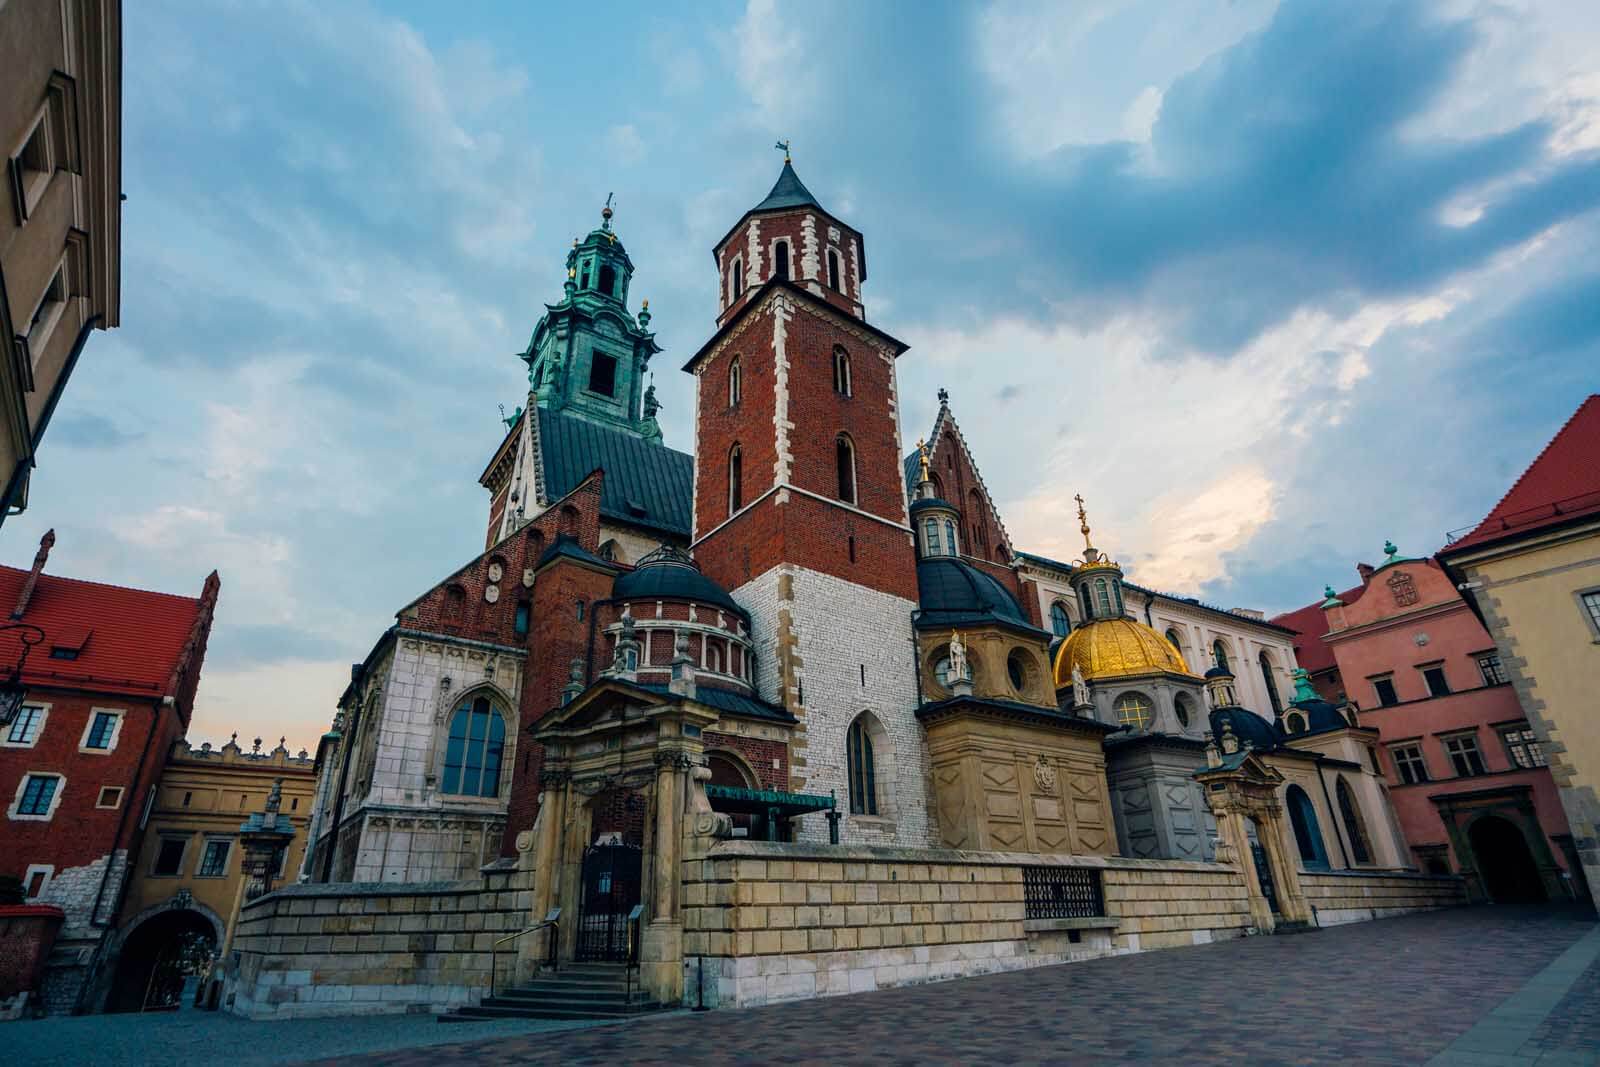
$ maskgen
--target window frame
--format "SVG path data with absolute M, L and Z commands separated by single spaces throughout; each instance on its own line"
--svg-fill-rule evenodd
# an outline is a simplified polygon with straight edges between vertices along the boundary
M 1112 703 L 1112 712 L 1116 716 L 1118 724 L 1136 731 L 1150 729 L 1156 718 L 1156 704 L 1152 698 L 1140 691 L 1128 691 L 1118 695 Z M 1140 722 L 1131 722 L 1122 714 L 1125 703 L 1132 701 L 1141 702 L 1146 713 Z
M 1506 684 L 1510 681 L 1497 649 L 1472 654 L 1473 659 L 1479 670 L 1481 678 L 1485 687 Z M 1492 669 L 1485 669 L 1485 660 L 1490 660 L 1493 664 Z
M 78 746 L 79 753 L 101 755 L 108 755 L 116 750 L 125 716 L 124 709 L 92 707 Z M 113 722 L 104 746 L 91 745 L 90 741 L 102 716 L 112 717 Z
M 26 900 L 35 901 L 43 899 L 54 876 L 56 868 L 53 864 L 29 864 L 23 874 L 22 881 Z M 42 876 L 37 891 L 30 891 L 31 884 L 36 876 Z
M 51 821 L 59 808 L 66 789 L 67 777 L 60 772 L 44 770 L 25 770 L 19 778 L 14 799 L 7 813 L 9 819 L 16 821 L 27 821 L 46 822 Z M 46 810 L 42 812 L 22 812 L 23 803 L 27 795 L 29 783 L 35 779 L 55 779 L 53 790 L 46 803 Z
M 47 98 L 36 110 L 23 135 L 8 154 L 8 167 L 15 205 L 19 212 L 19 223 L 25 225 L 34 212 L 48 187 L 58 166 L 55 149 L 50 102 Z M 25 161 L 31 150 L 43 157 L 35 160 L 41 166 L 35 166 Z
M 47 723 L 52 703 L 25 701 L 19 710 L 16 718 L 4 728 L 4 733 L 0 735 L 0 748 L 12 748 L 23 749 L 35 747 L 42 736 Z M 25 711 L 38 711 L 36 720 L 30 718 L 35 727 L 31 738 L 23 740 L 12 740 L 12 734 L 23 720 L 22 716 Z
M 855 816 L 876 817 L 880 816 L 878 762 L 866 714 L 860 714 L 847 727 L 846 746 L 847 799 L 850 814 Z
M 729 517 L 738 513 L 744 507 L 742 487 L 742 448 L 740 443 L 736 441 L 730 447 L 728 457 L 727 512 Z
M 1590 631 L 1593 643 L 1600 643 L 1600 585 L 1573 591 L 1573 596 L 1579 611 Z
M 438 789 L 440 796 L 470 801 L 484 800 L 497 801 L 503 796 L 509 761 L 506 757 L 512 733 L 507 727 L 507 718 L 489 691 L 480 688 L 466 693 L 456 699 L 454 709 L 445 717 Z M 484 734 L 479 738 L 473 738 L 473 718 L 480 713 L 479 704 L 487 714 Z M 467 789 L 472 745 L 477 745 L 476 789 Z M 455 789 L 449 783 L 452 768 L 451 747 L 456 740 L 460 741 L 459 764 L 455 765 Z M 492 793 L 482 791 L 491 783 L 489 759 L 492 750 L 494 755 Z M 459 739 L 455 736 L 456 724 L 464 715 L 465 719 L 464 731 Z M 495 737 L 496 722 L 499 728 L 498 749 Z
M 1063 638 L 1071 634 L 1071 625 L 1070 614 L 1063 599 L 1058 597 L 1052 600 L 1048 610 L 1052 633 L 1057 637 Z
M 194 837 L 192 833 L 180 833 L 175 831 L 157 832 L 157 846 L 152 856 L 147 876 L 154 878 L 182 878 L 188 865 L 188 847 Z M 181 846 L 176 870 L 169 872 L 160 871 L 161 861 L 165 848 L 168 843 L 176 843 Z
M 736 355 L 730 361 L 728 376 L 728 408 L 735 408 L 739 406 L 742 400 L 742 366 L 740 357 Z
M 835 452 L 837 501 L 859 507 L 859 485 L 857 479 L 857 459 L 855 446 L 848 433 L 840 432 L 835 439 Z
M 101 810 L 116 810 L 120 808 L 125 794 L 125 787 L 102 785 L 96 797 L 95 808 Z M 115 794 L 111 803 L 104 803 L 107 792 Z
M 1429 698 L 1438 698 L 1450 695 L 1454 692 L 1450 685 L 1443 660 L 1416 665 L 1416 669 L 1421 677 Z M 1429 675 L 1436 672 L 1441 691 L 1435 689 L 1434 680 Z
M 615 356 L 598 348 L 591 349 L 588 379 L 585 390 L 592 395 L 614 400 L 616 399 L 620 360 Z M 596 388 L 596 370 L 603 365 L 602 360 L 610 364 L 610 391 L 603 391 Z
M 736 255 L 733 259 L 729 271 L 729 305 L 735 303 L 742 297 L 744 290 L 743 264 L 741 256 Z
M 1421 739 L 1409 739 L 1402 741 L 1391 742 L 1386 746 L 1395 769 L 1395 778 L 1398 783 L 1404 785 L 1423 784 L 1433 781 L 1426 759 Z
M 1512 770 L 1534 770 L 1549 767 L 1549 760 L 1543 749 L 1543 743 L 1527 721 L 1496 725 L 1495 730 L 1500 739 Z M 1523 750 L 1529 761 L 1524 763 L 1517 755 L 1519 749 Z M 1510 735 L 1526 735 L 1517 738 Z
M 830 245 L 826 250 L 825 259 L 825 267 L 826 281 L 829 288 L 836 292 L 843 294 L 842 281 L 843 277 L 842 258 L 838 249 Z
M 848 350 L 843 345 L 834 345 L 832 351 L 832 363 L 833 387 L 835 394 L 847 399 L 853 397 L 853 385 L 852 360 Z
M 231 837 L 205 837 L 202 842 L 202 849 L 196 867 L 195 878 L 218 879 L 227 877 L 232 858 L 233 842 Z M 216 870 L 208 870 L 208 862 L 212 855 L 213 848 L 220 845 L 222 849 L 221 861 Z
M 1394 682 L 1394 674 L 1391 672 L 1368 677 L 1367 681 L 1373 688 L 1379 707 L 1387 707 L 1394 706 L 1402 702 Z M 1380 683 L 1387 683 L 1391 700 L 1385 700 L 1382 691 L 1379 687 Z
M 792 260 L 792 248 L 788 237 L 781 237 L 774 240 L 771 247 L 772 265 L 772 272 L 771 277 L 784 281 L 792 280 L 793 265 Z M 783 267 L 779 269 L 780 262 Z
M 1478 742 L 1477 728 L 1437 735 L 1456 778 L 1480 777 L 1488 773 L 1487 764 L 1484 759 L 1482 747 Z M 1469 755 L 1476 757 L 1478 770 L 1463 771 L 1458 760 L 1458 755 L 1465 763 Z M 1469 743 L 1471 748 L 1458 753 L 1452 748 L 1452 744 Z

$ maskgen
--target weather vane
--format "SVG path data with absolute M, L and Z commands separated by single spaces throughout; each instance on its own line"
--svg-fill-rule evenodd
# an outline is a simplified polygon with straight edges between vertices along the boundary
M 785 163 L 791 162 L 790 154 L 791 142 L 787 139 L 776 141 L 775 148 L 784 151 L 785 155 Z

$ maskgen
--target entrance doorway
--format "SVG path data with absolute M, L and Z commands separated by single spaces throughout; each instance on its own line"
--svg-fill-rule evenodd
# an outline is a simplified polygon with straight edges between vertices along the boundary
M 123 943 L 106 1009 L 110 1012 L 164 1011 L 178 1009 L 186 979 L 201 972 L 214 957 L 217 947 L 215 927 L 209 919 L 195 911 L 180 908 L 155 914 L 131 932 Z
M 1499 816 L 1487 815 L 1476 820 L 1470 828 L 1469 838 L 1478 871 L 1489 899 L 1495 903 L 1526 903 L 1544 901 L 1546 897 L 1538 869 L 1523 833 L 1515 824 Z
M 1281 914 L 1270 861 L 1265 848 L 1259 839 L 1259 828 L 1254 819 L 1249 819 L 1246 824 L 1248 841 L 1252 857 L 1261 887 L 1262 893 L 1274 915 Z
M 640 846 L 619 842 L 592 845 L 584 854 L 582 866 L 581 912 L 577 934 L 576 957 L 578 961 L 626 962 L 631 960 L 629 915 L 641 899 L 642 850 Z

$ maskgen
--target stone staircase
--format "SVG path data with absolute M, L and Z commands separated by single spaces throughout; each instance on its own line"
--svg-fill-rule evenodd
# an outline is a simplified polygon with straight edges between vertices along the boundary
M 631 984 L 626 967 L 620 964 L 588 963 L 568 963 L 558 971 L 541 974 L 529 984 L 504 990 L 474 1006 L 464 1007 L 438 1017 L 439 1022 L 464 1022 L 502 1018 L 525 1018 L 567 1020 L 613 1020 L 665 1009 L 638 988 L 638 971 L 633 972 Z

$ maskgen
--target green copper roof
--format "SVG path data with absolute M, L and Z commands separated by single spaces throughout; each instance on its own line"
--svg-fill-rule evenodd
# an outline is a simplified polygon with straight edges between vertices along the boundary
M 608 426 L 580 416 L 541 407 L 535 411 L 539 420 L 540 448 L 544 469 L 547 499 L 556 500 L 570 492 L 598 467 L 605 471 L 600 510 L 606 518 L 687 538 L 692 530 L 693 457 L 620 428 Z
M 751 209 L 751 213 L 779 210 L 798 207 L 811 206 L 821 208 L 820 204 L 799 179 L 790 161 L 786 159 L 779 177 L 772 189 L 763 201 Z

